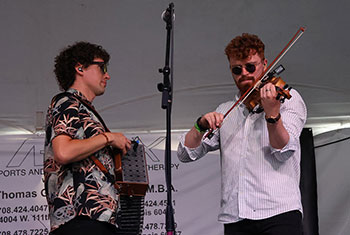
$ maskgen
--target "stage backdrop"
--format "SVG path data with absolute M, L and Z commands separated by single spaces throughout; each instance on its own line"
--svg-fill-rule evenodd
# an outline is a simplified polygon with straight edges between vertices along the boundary
M 0 136 L 0 234 L 14 235 L 37 234 L 47 234 L 49 229 L 48 210 L 44 193 L 42 180 L 43 136 L 26 135 L 24 136 Z M 188 235 L 201 234 L 219 235 L 223 234 L 223 226 L 216 221 L 219 208 L 220 192 L 220 168 L 218 152 L 213 153 L 196 162 L 184 164 L 179 162 L 175 152 L 178 141 L 179 134 L 172 134 L 172 144 L 173 202 L 175 210 L 176 234 L 184 234 Z M 350 161 L 348 157 L 350 146 L 346 137 L 350 135 L 350 130 L 340 130 L 314 137 L 316 161 L 318 203 L 319 233 L 323 235 L 342 235 L 349 234 L 350 230 L 348 220 L 350 216 L 349 191 L 349 174 Z M 150 185 L 145 202 L 145 215 L 143 235 L 158 235 L 165 234 L 165 217 L 164 212 L 166 201 L 164 166 L 164 134 L 142 134 L 138 135 L 146 146 L 146 151 L 150 181 Z M 307 199 L 317 207 L 316 197 Z M 310 189 L 310 185 L 306 184 L 301 188 Z M 305 144 L 312 145 L 312 141 Z M 304 132 L 307 136 L 311 133 Z M 137 135 L 129 135 L 130 138 Z M 344 139 L 344 141 L 332 143 Z

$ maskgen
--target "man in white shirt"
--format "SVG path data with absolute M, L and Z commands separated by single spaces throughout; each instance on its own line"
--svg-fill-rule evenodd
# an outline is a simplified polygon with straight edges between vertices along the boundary
M 302 207 L 299 187 L 300 173 L 300 148 L 299 137 L 306 120 L 306 107 L 299 93 L 294 90 L 289 91 L 292 97 L 282 104 L 278 98 L 278 90 L 274 84 L 266 83 L 256 94 L 264 111 L 259 113 L 253 112 L 244 105 L 239 106 L 232 110 L 224 119 L 224 115 L 233 105 L 254 83 L 262 74 L 266 68 L 267 61 L 264 55 L 264 43 L 255 35 L 245 33 L 236 37 L 226 47 L 225 52 L 228 58 L 232 75 L 239 92 L 233 100 L 222 104 L 214 112 L 210 112 L 197 119 L 192 129 L 181 138 L 178 150 L 178 158 L 184 162 L 194 161 L 204 156 L 207 152 L 220 149 L 221 158 L 222 188 L 221 208 L 218 219 L 224 224 L 225 235 L 250 235 L 254 234 L 279 235 L 302 235 Z M 215 130 L 212 138 L 205 138 L 204 134 L 210 129 Z

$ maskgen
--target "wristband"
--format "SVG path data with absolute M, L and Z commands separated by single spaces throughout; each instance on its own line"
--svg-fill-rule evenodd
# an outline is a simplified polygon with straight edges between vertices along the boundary
M 195 123 L 194 126 L 197 131 L 201 133 L 205 133 L 208 129 L 201 126 L 199 122 L 200 121 L 202 117 L 199 117 Z
M 101 133 L 101 135 L 103 135 L 106 139 L 107 142 L 106 142 L 105 146 L 107 146 L 111 143 L 110 142 L 107 135 L 105 133 Z

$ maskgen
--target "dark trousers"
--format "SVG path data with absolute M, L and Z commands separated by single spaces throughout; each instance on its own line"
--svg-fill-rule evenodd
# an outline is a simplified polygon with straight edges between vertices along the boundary
M 224 234 L 227 235 L 302 235 L 302 216 L 299 211 L 295 210 L 274 216 L 270 218 L 259 220 L 253 220 L 245 219 L 241 221 L 235 223 L 225 224 L 224 227 Z
M 93 235 L 99 234 L 108 235 L 113 235 L 117 234 L 117 231 L 115 226 L 106 222 L 102 222 L 95 220 L 90 219 L 89 217 L 82 216 L 78 216 L 76 217 L 65 224 L 60 226 L 59 228 L 50 233 L 50 235 L 78 235 L 76 234 Z

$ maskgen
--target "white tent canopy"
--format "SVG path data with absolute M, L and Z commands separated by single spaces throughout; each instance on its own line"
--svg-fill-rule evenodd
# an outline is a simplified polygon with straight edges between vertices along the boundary
M 135 0 L 125 1 L 102 0 L 98 1 L 39 1 L 2 0 L 0 4 L 1 50 L 3 55 L 0 60 L 1 72 L 1 94 L 0 134 L 34 133 L 42 128 L 47 107 L 52 96 L 58 91 L 53 72 L 53 60 L 62 48 L 76 41 L 84 40 L 103 45 L 111 53 L 109 72 L 112 78 L 108 83 L 106 94 L 97 98 L 94 102 L 110 129 L 125 131 L 152 131 L 165 129 L 165 111 L 160 108 L 161 94 L 157 89 L 157 83 L 162 82 L 164 77 L 157 71 L 164 66 L 166 29 L 160 16 L 170 2 L 158 0 L 139 1 Z M 172 129 L 189 129 L 199 115 L 214 110 L 219 103 L 231 99 L 235 89 L 224 53 L 224 48 L 233 37 L 244 32 L 258 34 L 265 43 L 267 59 L 271 62 L 300 27 L 305 26 L 307 31 L 281 61 L 286 70 L 282 75 L 283 79 L 302 94 L 308 107 L 308 118 L 307 125 L 314 128 L 314 134 L 322 132 L 325 125 L 334 129 L 348 126 L 350 105 L 348 89 L 349 83 L 347 69 L 350 53 L 348 45 L 347 16 L 350 3 L 344 0 L 334 2 L 313 0 L 307 1 L 260 1 L 248 0 L 196 1 L 173 1 L 175 5 L 174 58 L 174 96 L 172 122 Z

